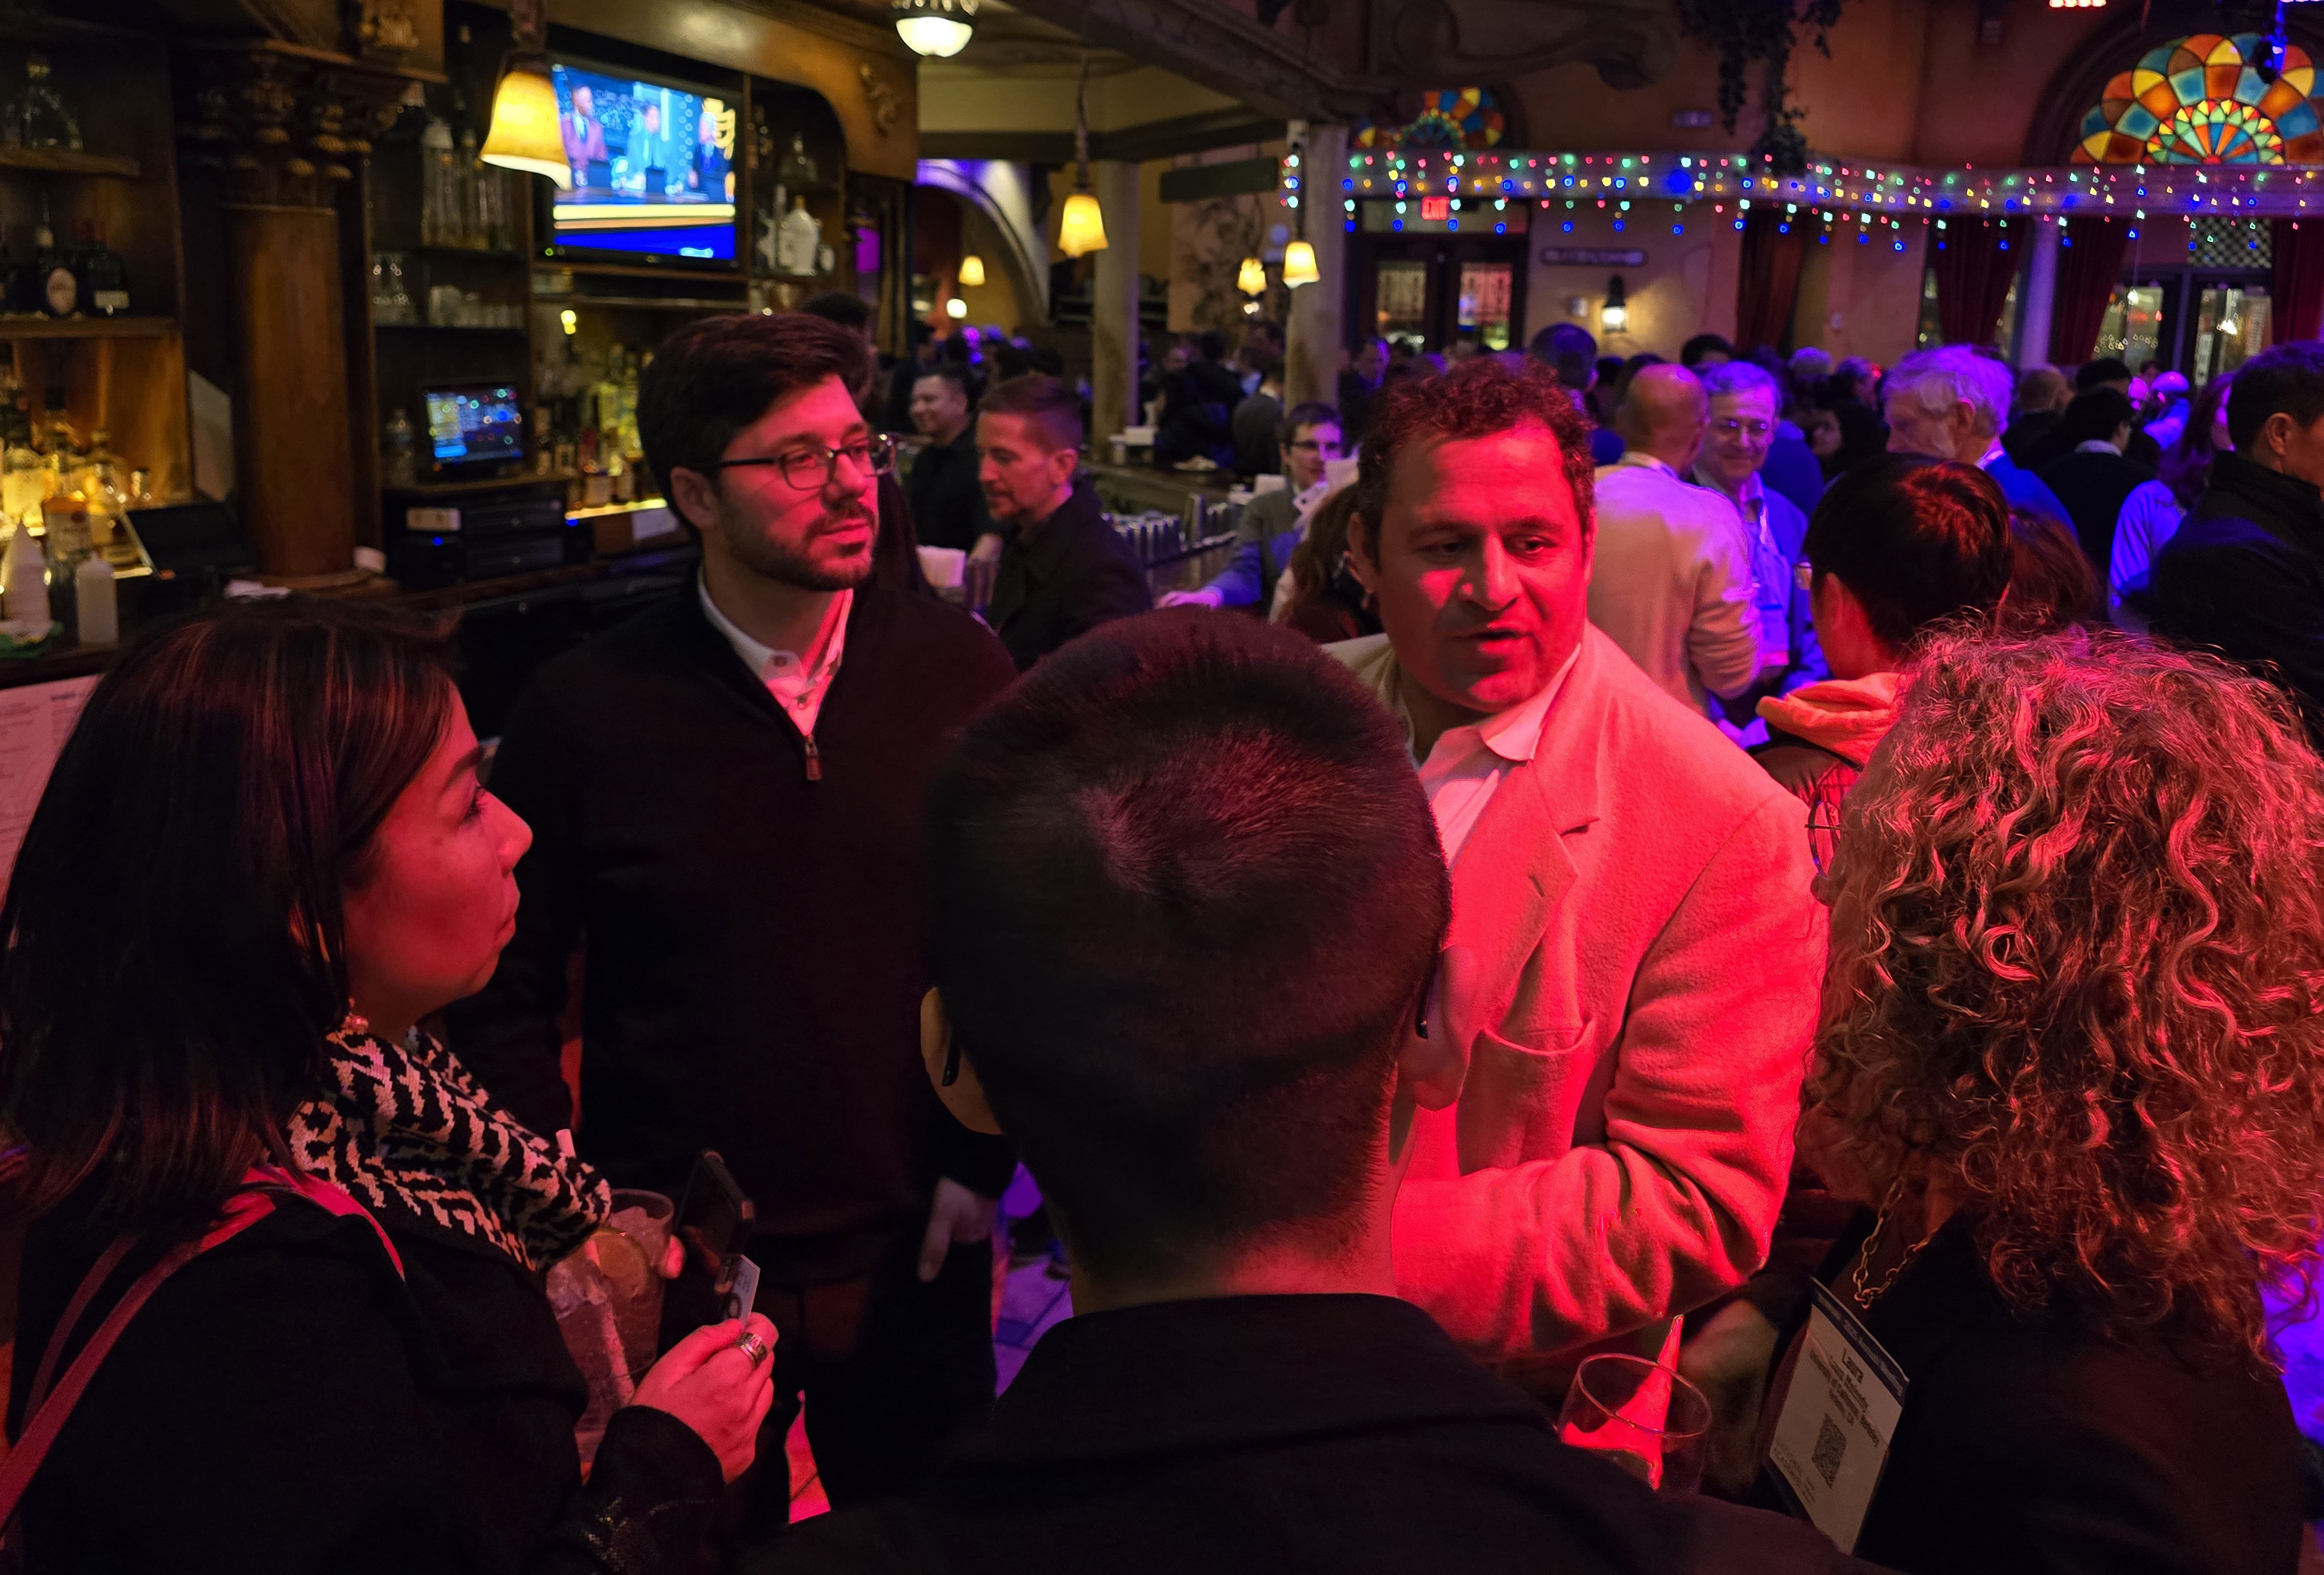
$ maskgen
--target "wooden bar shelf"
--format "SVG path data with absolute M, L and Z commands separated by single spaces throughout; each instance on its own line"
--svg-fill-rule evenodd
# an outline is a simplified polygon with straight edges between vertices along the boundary
M 147 316 L 51 318 L 26 316 L 23 317 L 0 317 L 0 342 L 14 340 L 124 339 L 165 338 L 178 333 L 178 323 L 172 318 Z
M 0 145 L 0 169 L 80 176 L 109 177 L 133 181 L 140 179 L 142 167 L 136 158 L 61 149 L 46 149 Z

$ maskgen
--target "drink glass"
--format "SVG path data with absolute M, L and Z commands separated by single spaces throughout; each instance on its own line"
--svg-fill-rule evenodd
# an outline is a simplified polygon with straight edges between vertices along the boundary
M 1707 1398 L 1673 1368 L 1637 1356 L 1608 1354 L 1590 1357 L 1578 1368 L 1561 1411 L 1557 1435 L 1566 1444 L 1597 1452 L 1661 1492 L 1689 1493 L 1700 1491 L 1711 1413 Z

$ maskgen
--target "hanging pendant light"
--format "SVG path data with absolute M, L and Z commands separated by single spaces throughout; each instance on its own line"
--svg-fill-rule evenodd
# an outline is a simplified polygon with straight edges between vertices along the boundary
M 549 178 L 560 190 L 572 189 L 572 172 L 563 144 L 557 97 L 546 54 L 544 0 L 517 0 L 510 6 L 514 44 L 494 92 L 490 128 L 478 155 L 484 163 Z
M 891 14 L 897 32 L 909 49 L 925 57 L 945 58 L 957 54 L 971 40 L 978 0 L 893 0 Z
M 986 283 L 985 268 L 979 255 L 970 254 L 963 257 L 959 265 L 957 276 L 959 284 L 964 287 L 981 287 Z
M 1292 241 L 1286 246 L 1282 266 L 1282 280 L 1286 286 L 1296 287 L 1317 282 L 1320 276 L 1313 245 L 1303 237 Z
M 1240 262 L 1237 283 L 1238 289 L 1248 295 L 1258 296 L 1265 292 L 1267 284 L 1263 263 L 1256 256 L 1247 256 Z
M 1058 248 L 1069 257 L 1077 258 L 1108 246 L 1099 202 L 1088 187 L 1088 137 L 1085 109 L 1087 62 L 1084 59 L 1076 99 L 1076 189 L 1067 199 L 1061 216 Z

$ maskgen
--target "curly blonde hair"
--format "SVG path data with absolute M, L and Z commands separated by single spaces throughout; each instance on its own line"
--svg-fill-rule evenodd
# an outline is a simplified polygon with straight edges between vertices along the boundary
M 1900 720 L 1849 803 L 1836 865 L 1832 960 L 1807 1097 L 1843 1158 L 1874 1185 L 1940 1183 L 1975 1223 L 1978 1248 L 1996 1287 L 2021 1311 L 2070 1309 L 2110 1333 L 2163 1323 L 2207 1346 L 2272 1359 L 2259 1292 L 2264 1282 L 2308 1292 L 2324 1216 L 2324 770 L 2282 693 L 2223 663 L 2107 633 L 2070 632 L 2027 640 L 1938 639 L 1917 659 Z

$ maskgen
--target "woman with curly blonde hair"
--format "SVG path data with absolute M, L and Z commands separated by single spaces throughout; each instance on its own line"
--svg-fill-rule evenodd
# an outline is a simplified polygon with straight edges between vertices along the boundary
M 2291 1571 L 2303 1531 L 2301 1447 L 2264 1321 L 2262 1286 L 2302 1291 L 2316 1261 L 2324 1194 L 2324 768 L 2279 692 L 2221 663 L 2102 633 L 2010 642 L 1940 641 L 1916 662 L 1908 703 L 1847 803 L 1836 858 L 1821 884 L 1833 909 L 1830 974 L 1801 1131 L 1802 1152 L 1827 1180 L 1867 1206 L 1824 1265 L 1823 1281 L 1903 1369 L 1909 1388 L 1855 1552 L 1905 1571 L 2123 1570 Z

